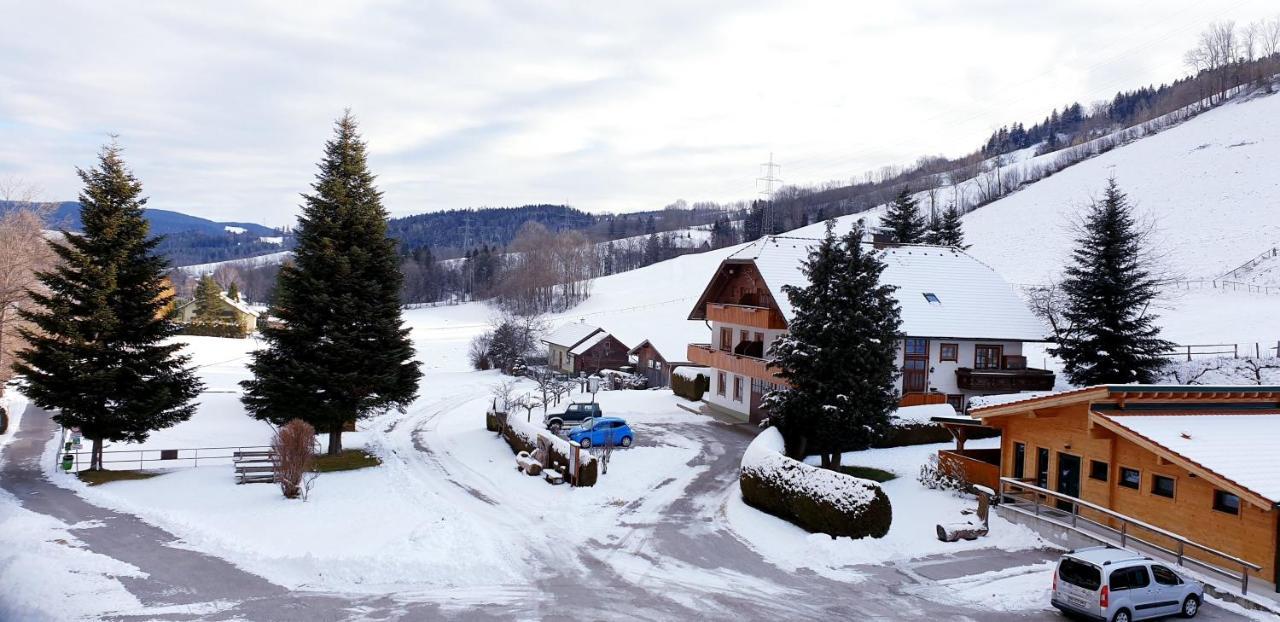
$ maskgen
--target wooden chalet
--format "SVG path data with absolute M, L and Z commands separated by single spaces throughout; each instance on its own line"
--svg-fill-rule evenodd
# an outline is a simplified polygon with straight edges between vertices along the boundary
M 676 368 L 691 364 L 687 359 L 688 343 L 679 339 L 660 337 L 646 339 L 630 350 L 629 354 L 635 359 L 636 373 L 646 377 L 650 387 L 670 387 L 672 371 Z
M 998 473 L 1135 519 L 1260 566 L 1255 577 L 1275 584 L 1280 563 L 1280 509 L 1280 462 L 1274 458 L 1280 435 L 1280 387 L 1228 386 L 1105 385 L 976 407 L 970 413 L 978 423 L 1001 430 L 1001 446 L 995 460 Z M 1086 506 L 1077 508 L 1079 516 L 1105 523 L 1114 519 Z M 1188 547 L 1185 554 L 1212 564 L 1221 564 L 1221 557 Z M 1057 500 L 1057 509 L 1075 513 L 1076 509 Z M 1173 551 L 1182 548 L 1172 541 L 1157 543 Z
M 1047 330 L 1003 279 L 988 267 L 957 248 L 921 245 L 887 246 L 882 250 L 886 267 L 881 279 L 898 287 L 895 294 L 901 309 L 903 338 L 899 345 L 898 359 L 902 373 L 899 389 L 903 406 L 947 402 L 961 412 L 970 396 L 1052 389 L 1055 375 L 1050 371 L 1028 368 L 1022 344 L 1042 341 Z M 783 385 L 765 358 L 771 344 L 785 333 L 794 312 L 782 287 L 808 285 L 801 266 L 817 239 L 773 236 L 749 244 L 722 262 L 687 318 L 707 322 L 711 328 L 711 343 L 689 345 L 687 358 L 691 363 L 712 368 L 714 376 L 704 401 L 713 409 L 755 422 L 763 416 L 760 405 L 763 394 Z

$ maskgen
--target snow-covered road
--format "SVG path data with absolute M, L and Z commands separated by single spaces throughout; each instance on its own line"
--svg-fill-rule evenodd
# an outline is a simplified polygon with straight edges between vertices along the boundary
M 685 465 L 693 477 L 660 479 L 649 492 L 622 504 L 608 535 L 584 540 L 549 528 L 536 513 L 508 510 L 505 523 L 490 523 L 503 492 L 475 486 L 488 475 L 459 472 L 467 460 L 448 451 L 417 451 L 386 463 L 407 479 L 446 485 L 406 485 L 405 494 L 432 503 L 447 501 L 464 511 L 474 503 L 491 509 L 475 514 L 485 522 L 475 526 L 498 541 L 496 546 L 513 546 L 531 553 L 519 562 L 532 568 L 533 583 L 502 580 L 503 570 L 495 567 L 495 580 L 463 586 L 357 594 L 286 588 L 213 556 L 176 543 L 179 537 L 129 514 L 104 508 L 50 483 L 38 462 L 53 431 L 46 413 L 33 408 L 24 415 L 20 432 L 5 450 L 0 468 L 0 486 L 28 511 L 57 519 L 91 553 L 133 567 L 132 576 L 117 576 L 122 593 L 101 598 L 102 618 L 121 620 L 150 620 L 543 619 L 548 618 L 640 620 L 814 618 L 836 616 L 846 619 L 1050 620 L 1058 617 L 1033 599 L 1027 602 L 1026 583 L 1043 584 L 1051 553 L 1033 550 L 1013 552 L 988 549 L 850 569 L 863 576 L 856 584 L 829 579 L 810 572 L 783 570 L 761 556 L 730 529 L 724 514 L 725 500 L 736 491 L 736 465 L 752 431 L 707 419 L 670 425 L 669 434 L 696 440 L 702 446 Z M 387 430 L 427 448 L 440 438 L 442 422 L 436 410 L 426 408 Z M 21 619 L 61 619 L 61 603 L 48 603 L 48 610 L 15 607 L 11 591 L 0 610 Z M 1008 586 L 1024 599 L 993 598 L 983 591 L 988 584 Z M 79 568 L 59 568 L 65 574 L 34 578 L 51 581 L 77 580 Z M 436 401 L 439 413 L 470 396 L 464 393 Z M 999 567 L 1003 569 L 991 582 L 964 579 Z M 1210 607 L 1203 619 L 1242 619 Z M 10 589 L 23 590 L 24 582 L 5 582 Z M 544 490 L 567 492 L 531 481 Z

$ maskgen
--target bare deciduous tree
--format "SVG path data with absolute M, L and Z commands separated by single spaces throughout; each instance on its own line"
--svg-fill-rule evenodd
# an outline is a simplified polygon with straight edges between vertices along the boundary
M 4 386 L 12 376 L 13 355 L 24 346 L 18 330 L 23 323 L 17 311 L 30 303 L 30 292 L 40 286 L 35 273 L 52 267 L 55 258 L 46 238 L 45 226 L 52 207 L 35 202 L 39 191 L 17 179 L 0 180 L 0 200 L 6 203 L 7 209 L 0 213 L 0 307 L 0 395 L 4 394 Z

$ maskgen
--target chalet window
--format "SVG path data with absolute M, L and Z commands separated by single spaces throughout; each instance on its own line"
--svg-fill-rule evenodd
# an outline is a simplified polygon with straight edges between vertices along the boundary
M 940 300 L 936 294 L 929 292 L 923 293 L 923 294 L 923 295 L 927 302 L 932 305 L 940 305 Z
M 1213 500 L 1213 509 L 1222 512 L 1234 515 L 1240 514 L 1240 500 L 1237 495 L 1221 490 L 1215 490 Z
M 742 383 L 742 377 L 735 375 L 733 385 L 733 397 L 734 401 L 741 402 L 743 398 Z
M 1152 480 L 1151 492 L 1155 495 L 1170 498 L 1174 498 L 1175 494 L 1175 480 L 1170 477 L 1159 475 L 1153 475 Z
M 1109 463 L 1091 459 L 1090 464 L 1089 478 L 1105 482 L 1108 481 L 1109 475 Z
M 906 338 L 904 341 L 904 353 L 909 356 L 916 355 L 927 355 L 927 340 L 923 338 Z
M 720 336 L 719 349 L 722 351 L 728 352 L 732 350 L 732 329 L 722 327 L 720 330 Z
M 1121 486 L 1137 490 L 1140 489 L 1141 475 L 1139 470 L 1125 467 L 1120 467 L 1120 479 L 1118 483 Z
M 1019 479 L 1023 477 L 1025 470 L 1026 447 L 1024 443 L 1019 442 L 1015 442 L 1013 454 L 1013 471 L 1010 476 Z
M 940 346 L 940 360 L 958 362 L 958 344 L 952 343 L 942 343 Z
M 976 345 L 975 350 L 974 369 L 1000 369 L 1003 347 L 998 345 Z
M 957 413 L 963 412 L 964 408 L 964 395 L 960 394 L 948 394 L 946 397 L 947 403 L 955 409 Z
M 723 372 L 717 372 L 717 394 L 722 397 L 726 395 L 726 374 Z
M 740 342 L 746 342 L 750 341 L 749 332 L 746 330 L 740 330 Z

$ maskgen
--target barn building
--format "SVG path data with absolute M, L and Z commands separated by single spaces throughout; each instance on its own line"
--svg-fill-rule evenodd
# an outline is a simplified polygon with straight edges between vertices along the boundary
M 548 346 L 547 364 L 550 368 L 558 372 L 572 375 L 593 374 L 602 369 L 618 369 L 629 364 L 628 347 L 604 329 L 580 322 L 562 325 L 541 341 Z
M 675 368 L 691 364 L 687 359 L 688 343 L 682 339 L 670 337 L 652 337 L 645 340 L 630 350 L 629 354 L 635 358 L 636 373 L 647 377 L 649 387 L 670 387 L 672 372 Z
M 921 245 L 885 246 L 883 281 L 896 286 L 904 336 L 899 345 L 898 361 L 902 371 L 898 386 L 903 406 L 948 402 L 961 412 L 970 396 L 1052 389 L 1055 381 L 1053 372 L 1028 367 L 1022 344 L 1043 341 L 1047 331 L 1009 284 L 987 266 L 956 248 Z M 785 333 L 794 312 L 782 287 L 808 285 L 801 266 L 817 239 L 771 236 L 748 245 L 723 260 L 687 318 L 710 324 L 712 343 L 689 345 L 687 358 L 694 364 L 712 368 L 711 389 L 703 399 L 710 407 L 745 420 L 758 421 L 763 415 L 760 404 L 764 393 L 785 385 L 765 358 L 772 343 Z

